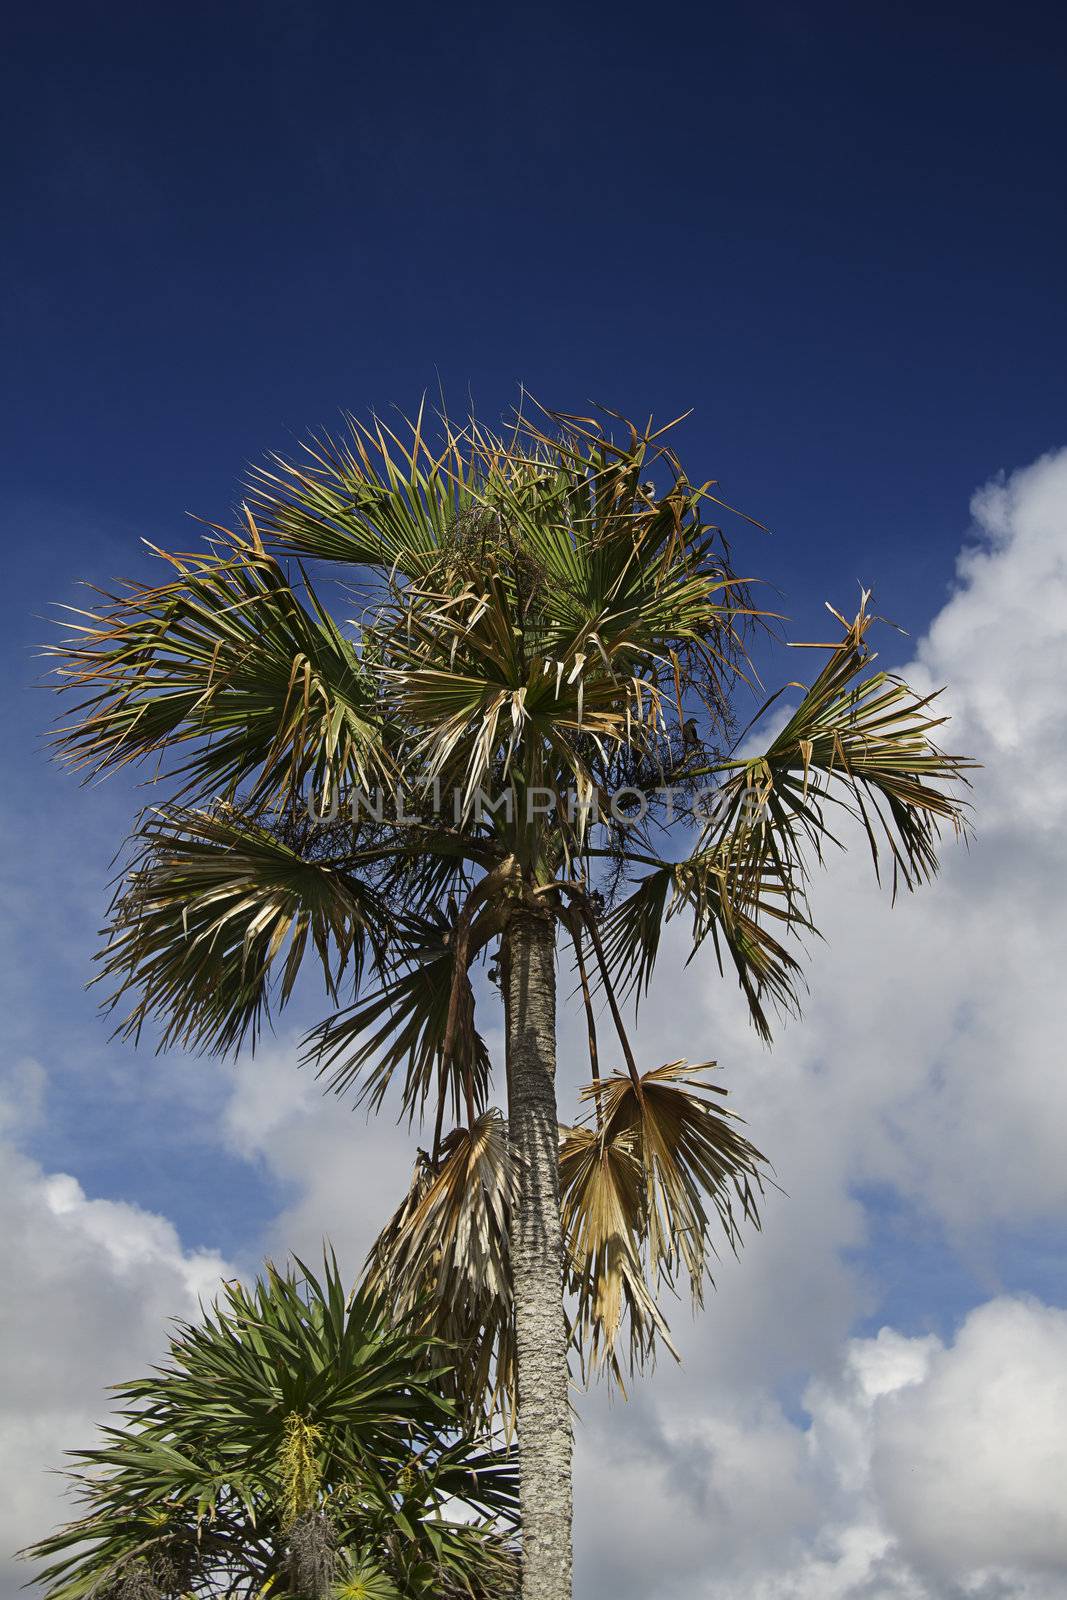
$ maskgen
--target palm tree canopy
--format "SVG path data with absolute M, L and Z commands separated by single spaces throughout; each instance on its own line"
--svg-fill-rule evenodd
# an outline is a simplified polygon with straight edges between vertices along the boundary
M 715 483 L 689 481 L 663 429 L 549 414 L 541 424 L 521 415 L 507 435 L 442 423 L 433 440 L 422 412 L 406 434 L 353 422 L 344 440 L 315 442 L 297 464 L 276 459 L 252 477 L 239 531 L 215 530 L 199 553 L 171 556 L 165 584 L 130 585 L 74 618 L 59 670 L 78 707 L 58 736 L 63 756 L 91 774 L 148 758 L 171 792 L 141 824 L 100 959 L 113 1003 L 133 997 L 121 1026 L 135 1033 L 151 1017 L 165 1042 L 235 1050 L 287 1003 L 301 968 L 317 965 L 331 1008 L 308 1040 L 308 1057 L 338 1092 L 353 1088 L 378 1104 L 396 1082 L 407 1115 L 433 1119 L 433 1145 L 371 1259 L 372 1276 L 408 1307 L 434 1296 L 448 1338 L 466 1318 L 473 1382 L 487 1377 L 481 1352 L 491 1344 L 498 1394 L 511 1387 L 504 1283 L 510 1175 L 505 1141 L 494 1135 L 491 1071 L 470 977 L 520 907 L 554 919 L 571 952 L 588 1022 L 593 1079 L 583 1097 L 588 1113 L 559 1134 L 575 1340 L 583 1356 L 621 1376 L 623 1328 L 636 1363 L 666 1334 L 656 1291 L 685 1277 L 698 1298 L 708 1270 L 712 1214 L 737 1244 L 736 1215 L 755 1217 L 763 1158 L 724 1109 L 704 1067 L 672 1062 L 642 1073 L 626 1036 L 618 998 L 648 988 L 666 921 L 687 916 L 693 953 L 710 939 L 721 969 L 733 968 L 758 1033 L 769 1039 L 775 1013 L 796 1009 L 810 875 L 847 811 L 865 830 L 877 871 L 888 860 L 893 889 L 915 887 L 936 872 L 939 829 L 966 826 L 958 785 L 967 763 L 938 749 L 936 702 L 872 666 L 867 599 L 824 652 L 825 662 L 761 754 L 739 754 L 737 703 L 749 690 L 748 637 L 767 621 L 734 567 Z M 321 601 L 308 561 L 340 570 L 352 623 L 340 625 Z M 618 1040 L 618 1070 L 602 1074 L 595 1008 L 605 1002 Z
M 442 1387 L 448 1352 L 411 1326 L 396 1326 L 379 1300 L 364 1292 L 347 1301 L 334 1260 L 327 1258 L 322 1277 L 269 1268 L 251 1289 L 229 1283 L 220 1303 L 198 1323 L 181 1325 L 170 1341 L 170 1361 L 147 1377 L 120 1385 L 118 1420 L 106 1429 L 102 1446 L 74 1453 L 79 1464 L 72 1477 L 85 1509 L 80 1517 L 23 1554 L 44 1566 L 38 1578 L 50 1600 L 74 1600 L 100 1592 L 130 1594 L 147 1583 L 162 1596 L 254 1595 L 291 1589 L 293 1546 L 316 1531 L 340 1591 L 355 1600 L 357 1577 L 393 1598 L 448 1594 L 489 1597 L 510 1592 L 509 1530 L 514 1520 L 515 1482 L 510 1456 L 487 1438 L 465 1431 Z

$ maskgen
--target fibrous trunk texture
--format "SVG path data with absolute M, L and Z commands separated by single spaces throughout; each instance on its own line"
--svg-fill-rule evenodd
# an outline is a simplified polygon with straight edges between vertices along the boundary
M 291 1592 L 302 1600 L 326 1600 L 330 1594 L 334 1571 L 335 1560 L 329 1522 L 321 1511 L 312 1509 L 306 1512 L 293 1524 L 288 1536 L 288 1573 Z
M 520 1199 L 513 1212 L 511 1250 L 516 1328 L 517 1402 L 522 1548 L 521 1600 L 569 1600 L 572 1593 L 571 1502 L 572 1430 L 568 1389 L 568 1346 L 563 1305 L 563 1264 L 559 1194 L 558 1127 L 555 1088 L 555 955 L 553 926 L 547 919 L 525 911 L 516 913 L 508 929 L 502 975 L 505 981 L 510 1138 L 519 1173 Z

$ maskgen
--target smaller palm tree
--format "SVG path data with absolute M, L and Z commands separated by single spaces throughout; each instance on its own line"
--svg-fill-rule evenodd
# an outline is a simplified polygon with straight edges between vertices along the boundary
M 334 1259 L 328 1257 L 321 1282 L 297 1262 L 303 1277 L 270 1266 L 251 1290 L 233 1282 L 199 1324 L 180 1324 L 170 1343 L 170 1362 L 145 1378 L 119 1385 L 119 1422 L 105 1429 L 103 1446 L 73 1453 L 80 1466 L 71 1474 L 84 1514 L 21 1554 L 44 1565 L 38 1576 L 47 1600 L 107 1596 L 125 1600 L 285 1595 L 305 1600 L 418 1600 L 430 1596 L 493 1600 L 514 1590 L 510 1539 L 515 1523 L 516 1487 L 509 1453 L 457 1423 L 453 1403 L 446 1397 L 447 1357 L 441 1344 L 389 1319 L 377 1297 L 365 1290 L 347 1300 Z

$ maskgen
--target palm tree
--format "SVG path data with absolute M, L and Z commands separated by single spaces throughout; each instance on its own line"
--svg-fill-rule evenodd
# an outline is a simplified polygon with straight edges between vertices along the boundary
M 795 1008 L 810 869 L 847 811 L 890 861 L 893 886 L 914 887 L 935 873 L 940 825 L 964 826 L 953 785 L 967 764 L 935 747 L 935 706 L 870 665 L 867 596 L 822 665 L 760 755 L 740 751 L 736 706 L 750 691 L 752 630 L 770 627 L 733 567 L 714 483 L 690 484 L 663 431 L 549 415 L 542 425 L 520 416 L 506 437 L 446 423 L 431 447 L 421 411 L 408 436 L 352 422 L 345 440 L 315 442 L 296 465 L 275 459 L 253 476 L 238 532 L 215 529 L 200 552 L 165 556 L 173 576 L 158 586 L 132 584 L 76 617 L 60 671 L 82 698 L 59 738 L 64 755 L 91 774 L 150 758 L 173 787 L 140 825 L 100 961 L 114 1001 L 135 996 L 121 1027 L 133 1036 L 152 1018 L 164 1044 L 235 1050 L 288 1000 L 305 961 L 317 961 L 333 1008 L 309 1038 L 308 1055 L 338 1093 L 355 1087 L 377 1107 L 399 1080 L 402 1111 L 434 1128 L 406 1198 L 371 1254 L 371 1276 L 403 1311 L 433 1303 L 432 1330 L 461 1347 L 456 1390 L 514 1414 L 519 1442 L 523 1600 L 560 1600 L 571 1592 L 569 1355 L 620 1380 L 670 1339 L 658 1298 L 683 1279 L 699 1303 L 712 1252 L 712 1216 L 736 1249 L 739 1219 L 755 1213 L 764 1159 L 720 1105 L 709 1062 L 640 1068 L 624 1027 L 622 1001 L 647 991 L 667 921 L 685 914 L 693 953 L 710 938 L 721 970 L 733 967 L 759 1034 L 769 1040 L 772 1013 Z M 563 940 L 585 1011 L 592 1072 L 578 1120 L 560 1126 L 555 1091 L 557 942 Z M 505 1010 L 506 1119 L 491 1104 L 491 1061 L 476 1025 L 472 967 L 487 960 Z M 339 566 L 358 620 L 345 630 L 328 612 L 303 562 Z M 597 1007 L 607 1007 L 620 1069 L 602 1072 Z
M 509 1537 L 515 1510 L 514 1472 L 507 1452 L 458 1425 L 454 1404 L 441 1391 L 448 1353 L 412 1327 L 393 1324 L 381 1301 L 363 1292 L 347 1301 L 333 1258 L 327 1258 L 322 1278 L 269 1268 L 250 1290 L 234 1282 L 198 1324 L 182 1324 L 170 1341 L 170 1363 L 142 1379 L 119 1385 L 120 1414 L 99 1448 L 73 1452 L 81 1466 L 70 1476 L 86 1509 L 77 1519 L 22 1554 L 39 1563 L 47 1600 L 77 1600 L 100 1593 L 136 1600 L 288 1593 L 305 1600 L 424 1600 L 444 1596 L 503 1600 L 514 1592 Z

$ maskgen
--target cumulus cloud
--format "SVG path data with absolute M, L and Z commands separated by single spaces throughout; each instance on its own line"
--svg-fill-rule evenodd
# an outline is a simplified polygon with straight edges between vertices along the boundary
M 264 1252 L 280 1257 L 292 1251 L 310 1263 L 320 1256 L 324 1239 L 332 1246 L 345 1270 L 355 1276 L 372 1242 L 404 1193 L 414 1160 L 414 1141 L 388 1108 L 368 1119 L 367 1109 L 325 1093 L 311 1070 L 298 1068 L 300 1041 L 291 1037 L 257 1051 L 254 1070 L 241 1064 L 234 1071 L 232 1093 L 223 1115 L 220 1132 L 227 1147 L 247 1160 L 264 1163 L 288 1190 L 292 1199 L 277 1215 L 266 1220 L 260 1241 Z
M 111 1406 L 106 1386 L 139 1373 L 162 1352 L 169 1319 L 196 1313 L 199 1300 L 212 1298 L 228 1266 L 214 1251 L 186 1251 L 170 1222 L 127 1203 L 88 1197 L 73 1176 L 47 1172 L 20 1152 L 18 1142 L 41 1113 L 46 1085 L 42 1069 L 32 1061 L 22 1063 L 0 1090 L 0 1237 L 4 1237 L 6 1291 L 0 1302 L 0 1347 L 4 1356 L 0 1392 L 0 1592 L 14 1595 L 30 1574 L 10 1554 L 71 1514 L 62 1480 L 51 1473 L 63 1465 L 64 1451 L 93 1441 L 95 1427 Z
M 874 886 L 861 848 L 833 864 L 814 886 L 815 916 L 828 942 L 814 950 L 805 1020 L 785 1026 L 772 1053 L 752 1044 L 739 1001 L 707 962 L 682 975 L 665 963 L 639 1031 L 645 1056 L 716 1055 L 757 1142 L 771 1154 L 788 1197 L 770 1197 L 765 1232 L 724 1268 L 706 1314 L 695 1326 L 677 1317 L 686 1365 L 661 1369 L 629 1414 L 589 1396 L 579 1489 L 585 1509 L 582 1595 L 777 1600 L 1052 1596 L 1067 1578 L 1067 1548 L 1047 1484 L 1063 1484 L 1065 1463 L 1053 1446 L 1066 1421 L 1053 1357 L 1027 1365 L 1026 1344 L 1059 1350 L 1063 1312 L 1002 1300 L 1001 1230 L 1061 1224 L 1067 1201 L 1067 1079 L 1061 1070 L 1067 999 L 1059 969 L 1067 942 L 1062 804 L 1067 784 L 1067 452 L 1058 453 L 980 491 L 954 589 L 903 673 L 925 689 L 947 683 L 948 743 L 983 762 L 973 787 L 977 841 L 969 851 L 948 845 L 939 883 L 893 908 Z M 894 1288 L 872 1247 L 872 1194 L 891 1195 L 919 1235 L 931 1236 L 993 1300 L 966 1322 L 952 1348 L 886 1330 L 873 1345 L 847 1336 Z M 759 1496 L 748 1464 L 735 1461 L 737 1439 L 764 1442 L 773 1494 Z M 806 1373 L 810 1427 L 801 1428 L 775 1404 Z M 781 1464 L 802 1442 L 806 1463 L 782 1485 Z M 928 1326 L 943 1317 L 936 1286 L 924 1310 Z M 690 1463 L 684 1494 L 671 1466 Z M 1043 1407 L 1051 1433 L 1035 1425 Z
M 947 1346 L 934 1336 L 907 1338 L 886 1327 L 874 1338 L 849 1341 L 837 1371 L 807 1387 L 803 1419 L 791 1420 L 766 1395 L 713 1393 L 687 1415 L 645 1415 L 618 1437 L 618 1417 L 599 1420 L 581 1442 L 580 1540 L 583 1593 L 655 1600 L 884 1600 L 956 1600 L 1016 1596 L 1048 1600 L 1061 1593 L 1067 1553 L 1067 1312 L 1016 1299 L 1000 1298 L 975 1308 Z
M 875 1399 L 871 1456 L 872 1490 L 899 1545 L 918 1564 L 944 1577 L 1003 1564 L 1063 1576 L 1067 1568 L 1067 1396 L 1067 1311 L 1001 1298 L 980 1307 L 967 1318 L 951 1350 L 927 1340 L 922 1372 Z

